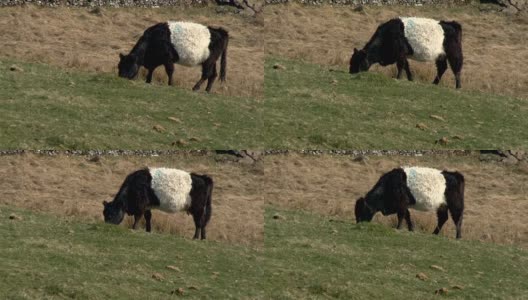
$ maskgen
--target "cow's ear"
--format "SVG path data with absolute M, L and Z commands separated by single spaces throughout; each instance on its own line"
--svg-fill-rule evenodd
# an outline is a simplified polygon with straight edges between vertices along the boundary
M 357 53 L 358 52 L 357 48 L 354 48 L 354 53 Z
M 104 200 L 102 203 L 104 206 L 108 205 L 108 202 Z

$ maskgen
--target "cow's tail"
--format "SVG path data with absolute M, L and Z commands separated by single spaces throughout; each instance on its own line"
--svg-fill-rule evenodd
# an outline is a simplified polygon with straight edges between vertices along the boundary
M 206 175 L 202 175 L 202 177 L 206 185 L 206 202 L 204 208 L 204 214 L 205 218 L 204 223 L 204 227 L 208 223 L 211 217 L 212 213 L 212 195 L 214 184 L 212 178 Z
M 222 39 L 222 53 L 221 57 L 220 76 L 220 80 L 224 83 L 226 79 L 227 59 L 227 50 L 228 46 L 229 38 L 228 32 L 224 29 L 223 28 L 219 28 L 219 30 L 223 38 Z

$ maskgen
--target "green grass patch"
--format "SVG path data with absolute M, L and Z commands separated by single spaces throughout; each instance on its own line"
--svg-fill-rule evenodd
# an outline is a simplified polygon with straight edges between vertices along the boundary
M 459 241 L 426 233 L 400 231 L 377 224 L 357 224 L 309 213 L 280 210 L 269 207 L 266 211 L 265 240 L 266 257 L 273 266 L 269 285 L 274 287 L 270 298 L 277 299 L 313 299 L 317 298 L 364 299 L 425 299 L 434 298 L 436 290 L 447 288 L 446 298 L 501 299 L 519 299 L 528 296 L 528 252 L 516 248 L 465 240 Z M 423 273 L 427 276 L 426 280 L 417 279 L 417 273 Z
M 259 100 L 224 96 L 202 92 L 194 92 L 174 86 L 144 84 L 143 80 L 128 81 L 111 74 L 100 74 L 71 71 L 45 65 L 0 60 L 0 144 L 3 149 L 168 149 L 178 148 L 209 149 L 233 149 L 263 146 L 257 127 L 261 126 L 262 121 Z M 9 66 L 14 63 L 24 71 L 9 71 Z
M 404 149 L 430 149 L 434 148 L 471 149 L 519 148 L 528 146 L 528 103 L 519 99 L 436 86 L 429 84 L 398 80 L 373 72 L 351 75 L 344 69 L 332 70 L 328 67 L 273 57 L 266 60 L 265 69 L 265 137 L 269 138 L 265 144 L 269 147 L 277 148 Z M 447 144 L 438 142 L 442 137 L 447 137 Z M 281 64 L 284 68 L 273 69 L 274 64 Z
M 263 289 L 259 283 L 265 275 L 261 266 L 262 255 L 260 250 L 210 241 L 195 241 L 168 234 L 147 234 L 142 230 L 134 231 L 118 226 L 101 223 L 83 223 L 49 215 L 32 213 L 28 211 L 0 206 L 0 299 L 47 299 L 64 298 L 87 299 L 129 299 L 206 298 L 217 299 L 240 298 L 263 298 Z M 13 214 L 17 215 L 16 220 L 8 217 Z M 176 269 L 167 269 L 173 265 Z M 183 294 L 177 291 L 182 288 Z

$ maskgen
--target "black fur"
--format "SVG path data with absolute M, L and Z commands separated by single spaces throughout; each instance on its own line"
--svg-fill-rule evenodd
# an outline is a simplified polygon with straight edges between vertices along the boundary
M 400 230 L 404 217 L 411 232 L 415 229 L 411 219 L 410 213 L 408 208 L 416 203 L 415 199 L 407 185 L 407 180 L 405 171 L 401 168 L 396 168 L 382 175 L 374 187 L 368 192 L 366 196 L 358 199 L 355 206 L 355 216 L 358 223 L 364 221 L 370 222 L 377 211 L 381 211 L 383 215 L 397 214 L 398 218 L 397 228 Z M 464 206 L 464 191 L 465 185 L 463 175 L 457 172 L 442 171 L 446 181 L 446 188 L 445 193 L 447 206 L 440 206 L 437 211 L 438 225 L 433 233 L 438 234 L 448 217 L 447 213 L 450 212 L 456 227 L 456 235 L 457 239 L 461 238 L 461 230 Z
M 209 81 L 208 82 L 206 87 L 206 91 L 210 92 L 212 86 L 218 75 L 216 67 L 216 62 L 221 55 L 220 79 L 223 83 L 226 78 L 227 52 L 228 41 L 229 39 L 227 31 L 221 28 L 216 28 L 208 27 L 211 35 L 211 42 L 209 46 L 210 54 L 209 58 L 204 62 L 202 64 L 202 75 L 200 79 L 193 88 L 194 91 L 198 90 L 205 80 Z
M 354 48 L 349 65 L 349 72 L 353 74 L 364 71 L 368 71 L 372 64 L 378 63 L 383 66 L 390 65 L 396 63 L 398 72 L 396 77 L 401 79 L 402 70 L 405 70 L 408 80 L 412 81 L 413 78 L 407 57 L 413 55 L 414 51 L 405 36 L 404 31 L 404 25 L 400 18 L 396 18 L 380 25 L 364 48 L 360 50 Z M 446 55 L 438 58 L 436 62 L 437 68 L 437 75 L 433 83 L 438 85 L 443 74 L 447 68 L 448 61 L 455 75 L 456 81 L 456 88 L 461 88 L 460 75 L 463 63 L 462 45 L 461 41 L 462 29 L 460 23 L 454 22 L 439 21 L 444 31 L 444 40 L 443 44 Z
M 112 202 L 103 201 L 104 208 L 103 213 L 105 222 L 115 224 L 120 224 L 124 218 L 125 213 L 134 216 L 134 223 L 132 228 L 136 229 L 141 217 L 144 216 L 146 221 L 146 231 L 151 232 L 151 209 L 159 206 L 160 202 L 151 186 L 152 181 L 152 177 L 148 169 L 142 169 L 129 174 L 126 178 Z M 208 176 L 191 173 L 192 187 L 190 192 L 191 200 L 191 206 L 186 213 L 192 214 L 195 224 L 195 239 L 201 238 L 206 239 L 206 227 L 211 217 L 212 211 L 212 200 L 213 180 Z
M 120 60 L 118 66 L 119 71 L 118 75 L 125 78 L 132 79 L 136 77 L 141 66 L 144 66 L 148 71 L 146 82 L 151 83 L 154 70 L 159 66 L 163 65 L 168 76 L 168 84 L 173 85 L 172 76 L 174 72 L 174 63 L 178 63 L 179 59 L 179 55 L 171 42 L 171 34 L 168 23 L 159 23 L 145 30 L 145 31 L 128 55 L 120 54 Z M 229 37 L 227 31 L 221 28 L 216 28 L 208 27 L 211 35 L 211 41 L 209 46 L 210 54 L 209 58 L 202 63 L 202 76 L 192 89 L 199 90 L 202 83 L 206 80 L 209 80 L 205 91 L 210 92 L 213 84 L 217 76 L 216 65 L 216 61 L 221 57 L 220 77 L 221 81 L 225 81 L 226 76 L 227 54 L 227 49 Z

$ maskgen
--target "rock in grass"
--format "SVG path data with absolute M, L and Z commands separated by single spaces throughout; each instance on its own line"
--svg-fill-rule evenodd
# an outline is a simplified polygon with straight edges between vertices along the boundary
M 272 218 L 275 219 L 283 219 L 283 217 L 282 216 L 278 214 L 274 214 Z
M 426 124 L 422 123 L 418 123 L 417 125 L 416 123 L 416 128 L 423 130 L 427 129 L 428 127 Z
M 184 293 L 184 289 L 182 288 L 178 288 L 178 289 L 171 291 L 171 294 L 183 295 Z
M 173 117 L 168 117 L 168 119 L 177 123 L 182 123 L 182 122 L 179 118 Z
M 12 65 L 11 65 L 9 69 L 10 71 L 23 72 L 24 70 L 20 67 L 14 64 Z
M 158 273 L 153 273 L 152 276 L 152 278 L 159 281 L 163 281 L 164 278 L 162 274 Z
M 441 117 L 443 116 L 436 115 L 432 114 L 434 115 L 430 115 L 430 118 L 441 121 L 445 122 L 446 121 L 445 118 Z
M 435 141 L 435 144 L 446 145 L 449 143 L 449 139 L 447 137 L 444 137 L 440 138 L 441 139 Z
M 445 269 L 440 266 L 436 265 L 431 265 L 430 268 L 433 269 L 440 271 L 445 272 Z
M 10 220 L 19 220 L 23 219 L 19 216 L 13 213 L 14 214 L 10 214 L 9 217 Z
M 277 63 L 273 65 L 273 69 L 280 70 L 285 70 L 286 68 L 286 67 L 280 64 Z
M 156 131 L 161 133 L 161 132 L 165 131 L 165 128 L 162 126 L 158 124 L 157 124 L 153 126 L 153 129 Z
M 437 290 L 436 289 L 435 294 L 440 295 L 446 295 L 448 293 L 448 289 L 446 288 L 441 288 Z
M 424 273 L 421 272 L 417 274 L 416 277 L 417 278 L 423 281 L 426 281 L 428 278 L 428 276 Z
M 459 285 L 455 285 L 451 287 L 454 289 L 459 290 L 463 290 L 464 289 L 463 286 Z
M 183 139 L 180 139 L 178 140 L 177 141 L 172 143 L 173 147 L 174 146 L 182 147 L 187 145 L 189 143 Z
M 177 267 L 172 265 L 168 265 L 167 267 L 166 265 L 166 268 L 174 271 L 181 272 L 181 271 L 182 270 Z

